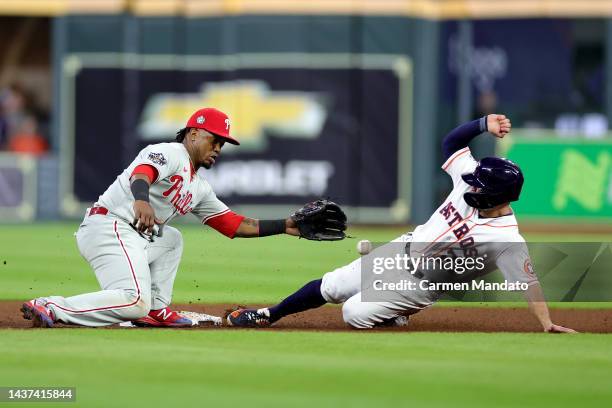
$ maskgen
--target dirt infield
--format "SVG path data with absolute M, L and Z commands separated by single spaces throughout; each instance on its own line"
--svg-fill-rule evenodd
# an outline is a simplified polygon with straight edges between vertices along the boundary
M 540 332 L 540 326 L 527 309 L 521 308 L 473 307 L 458 308 L 450 307 L 435 307 L 411 316 L 409 326 L 398 328 L 387 328 L 379 330 L 406 331 L 454 332 Z M 290 316 L 276 323 L 270 330 L 346 331 L 351 329 L 342 322 L 341 309 L 337 306 L 327 306 L 318 309 Z M 554 322 L 573 328 L 581 332 L 604 333 L 612 333 L 612 309 L 558 309 L 550 311 Z M 0 329 L 9 328 L 30 328 L 30 322 L 23 319 L 19 310 L 21 302 L 13 301 L 0 302 Z M 221 316 L 230 305 L 173 305 L 174 310 L 188 310 Z

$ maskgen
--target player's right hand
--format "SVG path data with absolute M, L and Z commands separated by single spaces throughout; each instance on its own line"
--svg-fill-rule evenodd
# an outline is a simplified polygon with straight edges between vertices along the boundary
M 570 328 L 567 328 L 563 326 L 552 324 L 551 326 L 546 329 L 545 328 L 545 332 L 550 333 L 578 333 L 577 331 Z
M 160 224 L 163 222 L 155 217 L 154 210 L 148 202 L 140 200 L 135 200 L 133 208 L 134 208 L 135 217 L 133 222 L 133 226 L 140 232 L 152 233 L 155 223 Z
M 487 116 L 487 126 L 488 132 L 492 133 L 496 137 L 502 138 L 510 132 L 511 128 L 511 120 L 504 115 L 498 114 L 491 114 Z

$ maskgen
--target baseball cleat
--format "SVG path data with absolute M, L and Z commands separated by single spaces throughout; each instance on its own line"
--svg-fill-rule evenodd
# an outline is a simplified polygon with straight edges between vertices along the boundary
M 377 327 L 403 327 L 408 325 L 409 321 L 409 316 L 400 315 L 396 317 L 388 319 L 380 323 L 375 325 Z
M 151 310 L 148 315 L 132 322 L 135 326 L 142 327 L 190 327 L 194 325 L 192 321 L 167 307 L 159 310 Z
M 22 304 L 21 311 L 23 314 L 23 318 L 27 320 L 32 320 L 32 327 L 50 328 L 53 327 L 54 322 L 54 318 L 52 312 L 45 307 L 39 299 L 34 299 Z
M 407 316 L 400 315 L 393 319 L 393 323 L 392 326 L 396 327 L 400 327 L 407 326 L 409 322 L 409 317 Z
M 262 309 L 239 309 L 232 312 L 226 318 L 228 325 L 239 327 L 247 327 L 256 328 L 267 327 L 271 325 L 269 311 L 266 307 Z

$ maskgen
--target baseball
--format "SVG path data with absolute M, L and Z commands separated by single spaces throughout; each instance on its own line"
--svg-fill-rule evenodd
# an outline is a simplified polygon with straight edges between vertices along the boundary
M 357 243 L 357 251 L 358 251 L 360 255 L 366 255 L 372 251 L 372 243 L 368 240 L 362 240 Z

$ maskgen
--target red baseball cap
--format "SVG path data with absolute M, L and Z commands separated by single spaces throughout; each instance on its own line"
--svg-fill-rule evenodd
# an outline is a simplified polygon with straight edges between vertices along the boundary
M 239 141 L 231 137 L 229 133 L 230 129 L 230 120 L 226 114 L 214 108 L 204 108 L 196 111 L 189 119 L 186 125 L 186 128 L 196 128 L 203 129 L 217 136 L 224 138 L 227 142 L 236 145 L 240 145 Z

